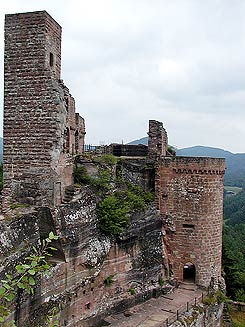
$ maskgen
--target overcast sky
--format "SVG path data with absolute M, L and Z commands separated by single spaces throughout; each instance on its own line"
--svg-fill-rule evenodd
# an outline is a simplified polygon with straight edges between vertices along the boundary
M 149 118 L 162 121 L 168 133 L 169 143 L 179 148 L 196 145 L 219 147 L 234 152 L 245 152 L 245 0 L 78 0 L 63 1 L 1 0 L 1 44 L 0 49 L 1 61 L 1 107 L 3 102 L 3 42 L 4 14 L 40 10 L 45 10 L 63 27 L 62 50 L 62 78 L 75 98 L 77 111 L 86 119 L 87 143 L 98 144 L 116 142 L 126 142 L 146 136 Z

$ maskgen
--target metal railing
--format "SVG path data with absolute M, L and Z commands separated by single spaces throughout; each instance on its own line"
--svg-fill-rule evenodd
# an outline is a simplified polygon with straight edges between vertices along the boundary
M 159 327 L 167 327 L 172 324 L 176 321 L 179 320 L 180 316 L 187 312 L 189 312 L 192 308 L 196 306 L 200 303 L 203 303 L 204 296 L 203 292 L 199 297 L 195 297 L 193 300 L 189 301 L 185 304 L 178 308 L 178 310 L 170 316 L 163 322 L 159 324 Z

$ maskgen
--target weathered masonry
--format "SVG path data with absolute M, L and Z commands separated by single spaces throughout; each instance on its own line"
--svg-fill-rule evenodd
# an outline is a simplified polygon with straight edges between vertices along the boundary
M 36 283 L 34 294 L 29 298 L 17 291 L 15 314 L 16 326 L 34 326 L 38 320 L 42 326 L 48 314 L 53 314 L 52 308 L 57 308 L 57 317 L 60 326 L 83 327 L 101 326 L 109 314 L 115 314 L 153 297 L 168 293 L 186 279 L 204 287 L 213 286 L 215 290 L 221 280 L 222 215 L 224 159 L 188 157 L 177 157 L 172 149 L 168 147 L 168 137 L 162 123 L 150 119 L 148 145 L 124 145 L 114 144 L 95 151 L 89 156 L 73 156 L 83 152 L 85 131 L 84 119 L 75 112 L 75 102 L 68 89 L 60 79 L 61 51 L 61 28 L 45 11 L 6 15 L 5 32 L 4 146 L 4 175 L 3 216 L 0 227 L 0 279 L 31 251 L 31 246 L 38 244 L 51 231 L 60 237 L 55 245 L 58 251 L 53 257 L 54 264 L 48 276 L 44 276 Z M 139 191 L 155 191 L 154 201 L 146 202 L 128 213 L 129 223 L 119 235 L 108 235 L 101 229 L 98 208 L 102 201 L 117 192 L 124 197 L 127 193 L 135 199 Z M 74 188 L 72 175 L 74 162 L 89 178 Z M 107 163 L 101 153 L 110 153 L 118 156 L 114 163 Z M 105 171 L 107 188 L 96 190 L 95 181 L 104 182 L 102 176 Z M 23 207 L 17 202 L 30 204 Z
M 32 204 L 52 206 L 61 203 L 64 193 L 65 187 L 72 184 L 72 168 L 71 154 L 81 153 L 83 149 L 85 130 L 84 119 L 75 112 L 75 102 L 68 89 L 60 79 L 61 61 L 61 26 L 45 11 L 25 13 L 6 15 L 5 26 L 4 93 L 4 188 L 5 202 L 9 195 L 12 200 Z
M 154 157 L 157 163 L 155 182 L 156 204 L 161 213 L 164 224 L 164 231 L 168 248 L 168 261 L 170 274 L 180 282 L 186 279 L 191 279 L 198 284 L 204 286 L 208 287 L 210 283 L 217 283 L 221 276 L 222 234 L 223 208 L 223 179 L 225 168 L 225 160 L 216 158 L 192 157 L 183 157 L 169 156 L 166 151 L 167 138 L 167 134 L 161 123 L 154 121 L 150 121 L 149 130 L 149 141 L 148 148 L 149 158 Z

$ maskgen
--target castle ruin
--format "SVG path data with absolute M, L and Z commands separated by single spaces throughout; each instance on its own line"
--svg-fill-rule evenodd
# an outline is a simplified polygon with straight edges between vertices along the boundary
M 129 227 L 114 240 L 102 235 L 99 229 L 97 216 L 98 198 L 90 187 L 82 187 L 71 202 L 63 204 L 66 188 L 73 185 L 73 168 L 75 155 L 84 153 L 85 120 L 75 112 L 75 102 L 68 89 L 60 79 L 61 55 L 61 28 L 46 11 L 6 15 L 5 29 L 4 150 L 4 177 L 3 210 L 8 211 L 10 202 L 24 203 L 35 207 L 35 211 L 14 217 L 10 224 L 7 220 L 0 227 L 5 241 L 0 244 L 2 266 L 11 252 L 11 259 L 26 251 L 25 243 L 35 244 L 51 230 L 60 236 L 59 250 L 62 254 L 53 268 L 50 276 L 42 279 L 31 299 L 22 303 L 23 314 L 18 316 L 18 326 L 26 326 L 31 317 L 39 317 L 45 304 L 51 302 L 58 306 L 60 326 L 94 326 L 109 313 L 116 312 L 146 300 L 156 294 L 163 294 L 187 279 L 202 287 L 217 286 L 221 278 L 223 179 L 225 168 L 224 159 L 206 158 L 177 157 L 169 152 L 167 133 L 162 123 L 150 119 L 148 148 L 113 145 L 111 149 L 120 155 L 121 161 L 117 164 L 122 176 L 126 181 L 154 191 L 156 200 L 144 211 L 131 214 Z M 81 156 L 82 164 L 95 173 L 97 164 Z M 105 287 L 105 281 L 113 276 L 112 287 Z M 132 287 L 137 294 L 132 298 L 128 293 Z M 160 280 L 166 281 L 166 286 L 161 286 Z
M 4 87 L 4 153 L 3 157 L 4 169 L 4 196 L 10 195 L 15 201 L 33 204 L 54 206 L 61 203 L 65 188 L 73 183 L 72 176 L 72 166 L 71 155 L 83 152 L 85 129 L 84 119 L 75 112 L 75 102 L 68 89 L 60 79 L 61 65 L 61 27 L 46 11 L 6 15 L 5 26 Z

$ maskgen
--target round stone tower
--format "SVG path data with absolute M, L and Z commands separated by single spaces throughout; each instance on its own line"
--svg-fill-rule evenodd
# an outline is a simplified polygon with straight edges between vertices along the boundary
M 170 275 L 180 281 L 192 281 L 199 285 L 207 287 L 211 284 L 217 283 L 221 274 L 222 232 L 223 210 L 223 177 L 225 169 L 225 160 L 216 158 L 168 157 L 164 157 L 158 160 L 158 166 L 156 176 L 156 191 L 157 205 L 162 215 L 164 223 L 165 240 L 168 248 L 168 258 Z

